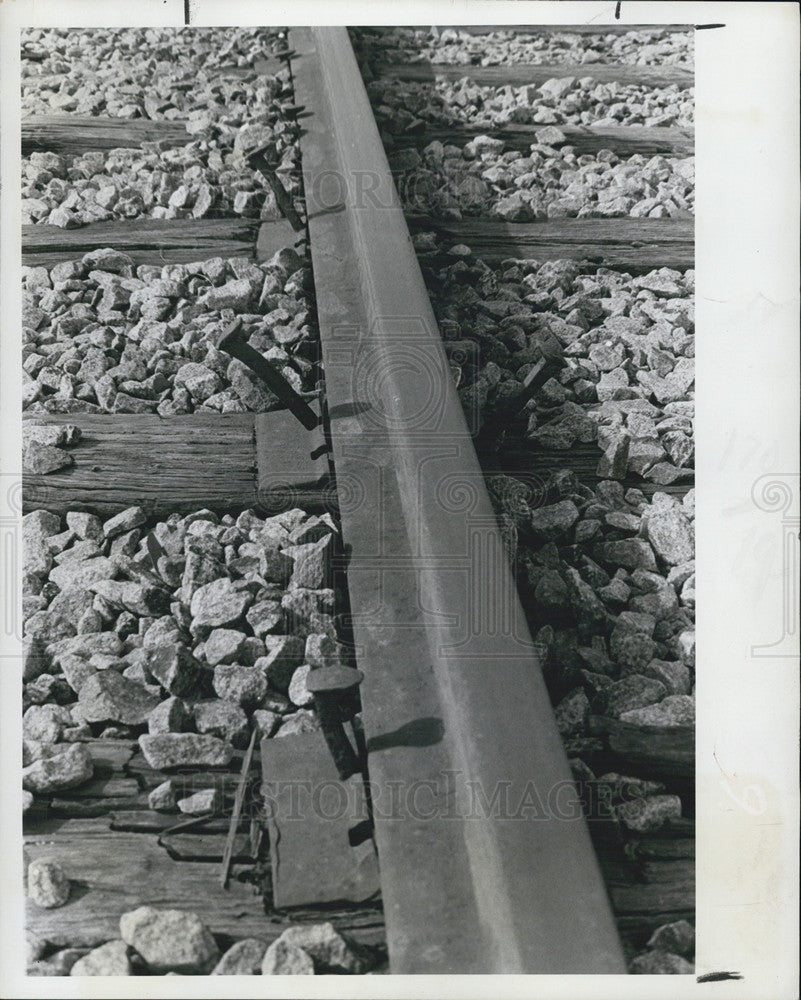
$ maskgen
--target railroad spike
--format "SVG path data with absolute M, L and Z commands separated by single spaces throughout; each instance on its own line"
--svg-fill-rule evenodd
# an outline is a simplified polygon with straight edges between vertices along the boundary
M 278 156 L 276 142 L 269 140 L 251 150 L 245 155 L 249 163 L 257 160 L 262 161 L 268 168 L 272 170 L 276 169 L 278 162 Z
M 360 670 L 343 666 L 326 666 L 311 670 L 306 679 L 307 689 L 313 694 L 343 693 L 352 690 L 362 682 L 364 675 Z
M 280 371 L 249 344 L 242 336 L 242 325 L 241 318 L 237 317 L 231 324 L 219 331 L 210 335 L 208 340 L 219 350 L 229 354 L 245 364 L 278 398 L 297 418 L 307 430 L 313 430 L 319 425 L 319 417 L 304 399 L 298 395 Z
M 312 693 L 322 732 L 342 781 L 362 771 L 362 765 L 344 729 L 344 723 L 354 715 L 356 707 L 353 697 L 363 678 L 361 671 L 348 667 L 330 666 L 310 670 L 306 680 L 307 689 Z
M 564 366 L 565 360 L 564 352 L 560 343 L 552 334 L 546 333 L 541 335 L 538 344 L 541 357 L 532 367 L 524 378 L 520 392 L 507 402 L 495 416 L 497 420 L 507 420 L 519 414 L 527 403 L 548 380 L 556 377 Z
M 278 208 L 296 232 L 302 231 L 306 226 L 295 209 L 290 195 L 284 187 L 276 172 L 278 157 L 276 145 L 272 142 L 268 142 L 247 154 L 246 158 L 249 166 L 263 175 L 272 189 Z

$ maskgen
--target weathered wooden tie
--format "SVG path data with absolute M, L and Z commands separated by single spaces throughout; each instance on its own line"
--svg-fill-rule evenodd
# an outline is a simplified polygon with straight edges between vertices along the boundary
M 222 512 L 250 507 L 274 512 L 287 506 L 318 505 L 331 499 L 326 482 L 328 465 L 321 431 L 307 432 L 288 411 L 278 410 L 260 414 L 193 414 L 165 418 L 152 414 L 27 414 L 26 421 L 54 424 L 74 424 L 82 430 L 81 441 L 69 450 L 75 465 L 46 475 L 23 476 L 23 504 L 26 509 L 47 509 L 61 514 L 69 510 L 86 510 L 107 516 L 133 505 L 141 505 L 150 516 L 166 516 L 172 512 L 185 513 L 205 507 Z
M 533 470 L 544 481 L 550 473 L 567 468 L 571 469 L 582 484 L 594 487 L 609 476 L 598 476 L 598 465 L 603 453 L 596 443 L 578 443 L 568 449 L 546 449 L 534 442 L 511 433 L 505 438 L 501 462 L 492 438 L 484 441 L 479 437 L 475 443 L 482 465 L 487 475 L 531 476 Z M 668 485 L 651 482 L 634 473 L 630 473 L 620 482 L 624 489 L 637 488 L 648 497 L 657 491 L 682 497 L 694 486 L 694 469 L 685 469 L 680 479 Z
M 693 726 L 661 727 L 638 725 L 602 716 L 591 716 L 590 729 L 594 735 L 605 737 L 610 753 L 617 757 L 621 768 L 635 768 L 638 773 L 646 773 L 656 779 L 685 779 L 694 781 L 695 769 L 695 730 Z
M 34 151 L 48 151 L 70 156 L 77 156 L 89 151 L 139 147 L 145 142 L 157 142 L 164 149 L 189 143 L 193 138 L 186 130 L 185 122 L 179 121 L 116 118 L 103 116 L 86 116 L 74 114 L 40 115 L 22 117 L 21 126 L 21 148 L 24 156 Z
M 24 265 L 49 267 L 61 261 L 73 259 L 98 248 L 110 247 L 129 254 L 136 264 L 186 263 L 218 256 L 227 257 L 245 256 L 253 260 L 259 225 L 257 221 L 238 219 L 170 220 L 137 219 L 99 222 L 71 230 L 45 224 L 22 226 L 22 261 Z
M 605 218 L 562 219 L 525 223 L 491 219 L 465 218 L 457 222 L 441 222 L 424 216 L 409 216 L 408 221 L 411 231 L 435 231 L 443 240 L 470 246 L 475 256 L 493 265 L 509 258 L 530 258 L 538 261 L 568 259 L 642 274 L 662 266 L 682 270 L 694 267 L 694 217 L 659 219 Z
M 438 78 L 454 81 L 467 77 L 474 84 L 494 87 L 535 85 L 539 86 L 551 79 L 572 77 L 576 79 L 590 78 L 598 83 L 616 82 L 622 85 L 634 85 L 657 88 L 674 85 L 683 89 L 694 87 L 694 72 L 682 66 L 649 66 L 591 63 L 574 65 L 568 64 L 515 64 L 484 67 L 421 62 L 402 64 L 388 64 L 380 67 L 380 77 L 413 82 L 433 82 Z
M 152 771 L 144 764 L 133 740 L 91 740 L 85 744 L 96 767 L 95 795 L 87 796 L 87 785 L 68 790 L 48 801 L 40 798 L 23 819 L 24 863 L 43 857 L 61 862 L 74 886 L 68 906 L 50 911 L 26 900 L 26 928 L 59 947 L 93 947 L 105 942 L 118 926 L 122 914 L 143 905 L 199 912 L 212 932 L 232 939 L 255 937 L 270 943 L 290 925 L 289 919 L 267 913 L 260 885 L 252 879 L 241 880 L 242 873 L 253 875 L 254 864 L 247 845 L 247 830 L 238 829 L 232 856 L 232 876 L 224 893 L 219 887 L 219 862 L 225 851 L 227 816 L 210 818 L 193 830 L 175 833 L 159 846 L 157 837 L 176 824 L 178 816 L 148 810 L 146 789 L 164 782 L 168 773 Z M 361 944 L 381 947 L 385 933 L 378 903 L 354 905 L 327 911 L 309 911 L 310 919 L 329 920 Z M 169 775 L 187 795 L 210 781 L 233 790 L 238 781 L 237 774 L 217 771 L 213 775 L 196 772 Z M 92 815 L 80 815 L 87 801 L 93 810 Z M 237 754 L 230 767 L 235 767 L 241 756 Z M 253 765 L 261 763 L 257 753 Z
M 136 264 L 190 263 L 217 257 L 243 257 L 258 261 L 267 260 L 279 250 L 297 246 L 298 235 L 286 220 L 266 221 L 228 217 L 229 218 L 160 220 L 154 219 L 116 220 L 89 224 L 80 228 L 66 229 L 46 224 L 23 225 L 22 230 L 22 265 L 51 267 L 60 262 L 74 259 L 96 249 L 110 247 L 129 254 Z

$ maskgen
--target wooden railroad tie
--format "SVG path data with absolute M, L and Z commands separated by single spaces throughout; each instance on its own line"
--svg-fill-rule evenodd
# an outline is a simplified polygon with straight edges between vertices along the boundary
M 682 66 L 635 66 L 592 63 L 575 65 L 565 64 L 515 64 L 499 66 L 452 65 L 426 62 L 403 64 L 387 64 L 380 67 L 380 77 L 413 82 L 433 82 L 439 77 L 453 82 L 466 77 L 479 86 L 511 86 L 540 85 L 551 79 L 571 77 L 578 79 L 589 77 L 600 83 L 612 82 L 653 87 L 677 86 L 681 88 L 693 87 L 694 72 Z
M 194 263 L 216 257 L 243 257 L 260 262 L 268 259 L 282 249 L 296 247 L 299 235 L 285 219 L 263 221 L 232 217 L 217 219 L 186 219 L 160 220 L 148 218 L 97 222 L 72 230 L 46 224 L 23 225 L 22 230 L 22 265 L 51 267 L 60 262 L 73 259 L 96 249 L 112 247 L 128 254 L 136 264 Z
M 144 142 L 156 142 L 163 149 L 188 143 L 192 138 L 182 121 L 131 120 L 105 117 L 87 117 L 69 114 L 26 117 L 22 122 L 22 151 L 24 155 L 36 150 L 75 154 L 87 151 L 140 146 Z M 559 129 L 566 137 L 566 145 L 572 146 L 578 154 L 594 153 L 606 148 L 624 154 L 690 156 L 694 149 L 694 130 L 686 127 L 632 126 L 603 127 L 559 125 Z M 461 144 L 488 132 L 489 127 L 462 125 L 445 126 L 431 125 L 423 133 L 409 132 L 387 136 L 391 148 L 417 147 L 436 140 L 448 144 Z M 508 148 L 527 151 L 545 125 L 505 125 L 491 129 L 492 136 L 502 140 Z
M 626 156 L 638 153 L 647 156 L 659 154 L 675 156 L 691 156 L 694 151 L 694 129 L 679 127 L 633 126 L 603 127 L 558 125 L 558 130 L 565 135 L 565 145 L 573 148 L 577 154 L 597 153 L 604 149 Z M 495 127 L 459 125 L 445 126 L 427 126 L 424 132 L 408 132 L 384 136 L 389 149 L 418 148 L 437 140 L 445 144 L 464 144 L 478 136 L 490 134 L 492 138 L 501 140 L 507 149 L 527 152 L 532 144 L 538 143 L 538 134 L 545 126 L 520 124 Z
M 263 413 L 233 414 L 199 413 L 164 418 L 154 414 L 25 414 L 24 422 L 76 425 L 81 431 L 81 441 L 69 450 L 75 464 L 47 475 L 23 475 L 23 509 L 46 509 L 62 514 L 70 510 L 85 510 L 107 517 L 134 504 L 141 505 L 149 516 L 165 517 L 174 512 L 186 513 L 205 507 L 221 512 L 253 508 L 270 513 L 300 505 L 318 508 L 330 504 L 329 467 L 325 439 L 320 425 L 309 431 L 287 410 L 275 410 Z
M 444 222 L 425 216 L 408 216 L 409 227 L 412 232 L 435 231 L 442 241 L 471 246 L 475 257 L 495 265 L 508 258 L 527 258 L 539 261 L 564 259 L 641 274 L 663 266 L 683 270 L 695 266 L 694 231 L 694 217 L 656 219 L 612 218 L 574 218 L 523 223 L 492 219 L 465 218 L 457 222 Z

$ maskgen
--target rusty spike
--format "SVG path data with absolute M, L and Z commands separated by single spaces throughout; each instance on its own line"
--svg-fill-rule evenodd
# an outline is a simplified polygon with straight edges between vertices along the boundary
M 305 228 L 302 220 L 295 210 L 290 194 L 287 192 L 277 174 L 277 150 L 274 142 L 271 141 L 247 154 L 246 159 L 251 168 L 260 172 L 265 178 L 273 191 L 279 209 L 295 231 L 300 232 Z
M 307 430 L 314 430 L 319 422 L 318 416 L 305 400 L 296 393 L 279 370 L 243 339 L 241 332 L 241 318 L 236 318 L 229 326 L 210 335 L 208 340 L 219 350 L 225 352 L 238 359 L 250 368 L 297 418 Z
M 356 705 L 353 698 L 348 696 L 356 689 L 363 679 L 361 671 L 349 667 L 331 666 L 309 670 L 306 681 L 307 689 L 312 693 L 322 732 L 342 781 L 361 771 L 361 763 L 344 729 L 344 722 L 353 715 Z

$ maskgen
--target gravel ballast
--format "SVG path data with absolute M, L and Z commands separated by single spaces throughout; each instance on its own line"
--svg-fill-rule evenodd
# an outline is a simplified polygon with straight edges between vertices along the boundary
M 423 124 L 497 126 L 505 124 L 637 125 L 690 126 L 693 120 L 693 89 L 672 84 L 665 86 L 600 82 L 592 77 L 591 64 L 693 67 L 693 32 L 643 31 L 621 35 L 520 32 L 502 31 L 480 36 L 450 28 L 428 32 L 397 29 L 355 29 L 351 32 L 357 54 L 365 70 L 369 92 L 377 119 L 389 136 L 420 131 Z M 470 79 L 471 66 L 513 65 L 518 64 L 565 66 L 565 72 L 539 85 L 485 87 Z M 401 62 L 431 63 L 435 79 L 430 84 L 381 78 L 382 66 Z M 457 80 L 436 79 L 437 65 L 464 65 L 464 77 Z M 587 65 L 587 74 L 582 76 L 581 65 Z
M 656 728 L 693 723 L 695 655 L 694 634 L 694 490 L 681 499 L 657 491 L 649 501 L 638 489 L 625 489 L 614 481 L 600 482 L 595 489 L 581 485 L 573 474 L 563 469 L 542 482 L 538 492 L 515 477 L 501 475 L 489 478 L 490 491 L 500 518 L 513 525 L 518 583 L 531 628 L 541 648 L 550 689 L 557 702 L 557 722 L 564 737 L 589 736 L 585 727 L 590 709 L 597 714 Z M 652 540 L 660 535 L 688 540 L 689 551 L 668 553 Z
M 104 520 L 79 511 L 61 516 L 38 510 L 24 516 L 23 602 L 25 630 L 23 710 L 23 781 L 30 808 L 45 809 L 52 796 L 82 787 L 96 775 L 88 740 L 136 740 L 147 764 L 154 769 L 226 767 L 256 729 L 259 737 L 280 738 L 320 728 L 304 679 L 311 668 L 349 663 L 349 655 L 338 639 L 332 560 L 338 529 L 329 514 L 315 515 L 296 508 L 266 519 L 248 510 L 236 516 L 204 510 L 154 521 L 135 506 Z M 328 924 L 304 926 L 301 934 L 275 945 L 250 939 L 222 946 L 197 913 L 144 906 L 122 916 L 119 934 L 98 947 L 56 951 L 37 940 L 29 965 L 30 975 L 187 974 L 272 974 L 364 971 L 377 961 Z M 218 787 L 180 792 L 182 782 L 169 778 L 149 792 L 149 808 L 160 813 L 208 816 L 224 809 Z M 29 894 L 39 907 L 69 906 L 69 870 L 45 859 L 32 863 L 28 876 Z
M 270 943 L 251 937 L 222 946 L 200 914 L 191 910 L 142 906 L 122 914 L 119 923 L 119 935 L 94 948 L 53 950 L 30 933 L 28 975 L 82 976 L 137 975 L 222 975 L 361 974 L 375 964 L 372 955 L 328 922 L 307 924 L 289 929 Z
M 673 85 L 659 87 L 611 82 L 599 82 L 591 77 L 555 77 L 540 85 L 494 87 L 475 83 L 466 76 L 458 81 L 436 80 L 432 84 L 395 80 L 373 80 L 367 87 L 379 126 L 390 135 L 419 132 L 424 124 L 445 126 L 466 125 L 490 128 L 508 124 L 621 126 L 631 125 L 692 127 L 694 111 L 694 90 Z
M 154 219 L 199 219 L 232 216 L 273 221 L 282 218 L 273 195 L 258 173 L 246 167 L 240 149 L 274 141 L 280 178 L 291 196 L 300 193 L 294 167 L 295 147 L 279 144 L 268 126 L 249 125 L 235 134 L 251 141 L 244 148 L 234 139 L 227 151 L 209 140 L 193 140 L 177 147 L 160 150 L 155 142 L 145 142 L 141 147 L 88 152 L 77 156 L 36 151 L 23 159 L 22 224 L 45 223 L 67 229 L 109 220 Z
M 477 34 L 455 27 L 421 29 L 399 28 L 383 28 L 377 31 L 366 28 L 353 29 L 351 33 L 357 46 L 390 63 L 422 62 L 445 65 L 486 66 L 514 64 L 604 64 L 642 66 L 686 65 L 692 62 L 693 46 L 693 31 L 673 31 L 655 26 L 647 29 L 622 33 L 605 32 L 602 26 L 592 34 L 571 32 L 569 28 L 561 30 L 498 30 Z
M 154 769 L 192 764 L 215 766 L 228 764 L 233 748 L 248 744 L 251 715 L 258 711 L 275 713 L 274 735 L 279 736 L 301 707 L 304 721 L 314 723 L 314 712 L 301 677 L 308 652 L 315 664 L 322 646 L 337 660 L 345 655 L 336 640 L 331 562 L 336 527 L 329 516 L 308 515 L 298 508 L 265 520 L 247 510 L 237 518 L 205 510 L 146 524 L 138 507 L 106 521 L 91 520 L 99 540 L 87 551 L 69 521 L 39 510 L 23 519 L 26 550 L 23 603 L 28 650 L 23 727 L 28 753 L 25 786 L 36 793 L 64 783 L 38 772 L 83 747 L 71 742 L 99 735 L 105 727 L 140 738 L 141 748 Z M 83 757 L 66 770 L 74 785 L 87 778 Z M 58 704 L 43 704 L 44 677 L 58 693 Z M 302 616 L 304 604 L 313 614 L 313 620 Z M 322 557 L 309 562 L 310 547 Z M 118 535 L 127 524 L 137 525 Z
M 666 824 L 679 824 L 694 807 L 673 791 L 671 781 L 649 781 L 592 767 L 605 758 L 605 742 L 593 720 L 634 728 L 647 743 L 695 728 L 695 564 L 693 556 L 694 490 L 680 499 L 657 491 L 649 500 L 637 488 L 624 489 L 619 482 L 605 481 L 593 488 L 582 486 L 566 468 L 534 485 L 509 476 L 492 476 L 488 484 L 507 546 L 513 556 L 513 570 L 555 712 L 556 723 L 590 817 L 598 821 L 597 802 L 603 802 L 603 818 L 617 828 L 619 840 L 636 854 L 639 837 L 660 836 Z M 635 952 L 627 940 L 626 951 L 631 974 L 677 974 L 692 971 L 693 942 L 682 936 L 685 955 L 677 956 L 672 933 L 661 927 L 645 951 Z
M 439 243 L 434 233 L 415 238 L 440 329 L 445 338 L 465 411 L 474 428 L 506 411 L 545 344 L 554 341 L 566 354 L 562 369 L 497 429 L 496 450 L 502 463 L 504 441 L 520 433 L 537 451 L 548 452 L 595 444 L 601 448 L 596 486 L 582 485 L 572 471 L 491 476 L 488 483 L 532 631 L 539 645 L 561 735 L 577 757 L 583 745 L 595 745 L 588 726 L 591 714 L 653 729 L 694 724 L 694 490 L 680 498 L 659 489 L 673 484 L 685 491 L 693 479 L 694 273 L 662 269 L 638 276 L 568 261 L 508 260 L 493 268 L 473 256 L 467 247 Z M 641 801 L 619 804 L 618 821 L 632 833 L 649 832 L 681 813 L 681 800 L 656 783 Z M 649 487 L 650 499 L 632 480 Z
M 23 158 L 22 199 L 23 222 L 45 222 L 69 229 L 92 222 L 143 217 L 162 219 L 217 217 L 231 215 L 268 219 L 280 218 L 272 193 L 260 175 L 248 168 L 243 155 L 268 142 L 282 181 L 291 196 L 300 195 L 299 163 L 295 129 L 285 110 L 293 103 L 287 67 L 257 72 L 253 63 L 271 55 L 281 44 L 280 33 L 270 29 L 193 29 L 185 31 L 166 28 L 70 31 L 36 29 L 23 32 L 22 110 L 25 115 L 72 114 L 186 124 L 188 143 L 173 149 L 155 139 L 138 148 L 59 155 L 40 151 Z M 225 66 L 245 71 L 226 76 Z
M 493 37 L 446 31 L 447 45 L 425 50 L 423 33 L 397 30 L 376 35 L 355 33 L 364 63 L 371 64 L 368 91 L 406 210 L 450 219 L 485 215 L 519 223 L 549 218 L 600 217 L 664 218 L 693 214 L 694 157 L 619 155 L 611 149 L 579 155 L 558 126 L 692 126 L 693 92 L 678 87 L 600 82 L 574 68 L 574 74 L 524 86 L 481 86 L 469 77 L 471 62 L 494 66 Z M 459 50 L 464 55 L 465 76 L 458 80 L 417 83 L 381 78 L 381 59 L 400 62 L 416 43 L 420 59 L 441 51 L 452 53 L 442 62 L 459 63 L 452 55 Z M 600 36 L 572 37 L 544 33 L 540 39 L 543 52 L 553 45 L 564 53 L 593 52 L 593 46 L 606 47 Z M 487 132 L 465 143 L 424 142 L 427 125 L 483 128 Z M 499 126 L 544 126 L 527 152 L 509 148 L 497 133 Z M 500 33 L 504 49 L 500 66 L 522 61 L 531 50 L 532 38 Z M 692 37 L 664 32 L 661 42 L 692 59 Z M 616 48 L 637 53 L 636 37 L 617 36 Z M 417 148 L 394 149 L 396 137 L 420 136 Z M 517 61 L 511 53 L 525 54 Z
M 604 453 L 598 474 L 619 479 L 631 473 L 661 487 L 692 478 L 694 461 L 694 270 L 680 272 L 665 268 L 640 276 L 566 261 L 509 260 L 494 268 L 475 258 L 466 247 L 438 244 L 434 234 L 420 234 L 415 239 L 439 324 L 446 342 L 474 341 L 478 348 L 459 362 L 459 393 L 468 415 L 491 415 L 521 391 L 524 378 L 540 355 L 540 346 L 553 337 L 566 354 L 564 367 L 517 414 L 527 422 L 523 435 L 540 449 L 561 451 L 579 443 L 596 442 Z M 455 258 L 453 264 L 441 264 L 442 252 Z
M 281 181 L 291 196 L 301 194 L 296 126 L 285 111 L 293 102 L 288 70 L 273 57 L 285 44 L 284 33 L 274 29 L 138 29 L 70 31 L 33 28 L 22 33 L 22 106 L 24 115 L 69 114 L 186 123 L 188 144 L 171 148 L 152 140 L 138 148 L 69 153 L 36 151 L 23 160 L 22 221 L 74 228 L 93 222 L 147 218 L 167 221 L 225 217 L 276 220 L 282 218 L 266 180 L 246 165 L 246 153 L 268 143 Z M 281 251 L 262 265 L 243 258 L 216 258 L 186 264 L 136 265 L 124 254 L 107 248 L 49 267 L 23 268 L 23 407 L 33 411 L 183 414 L 195 411 L 233 413 L 273 409 L 278 401 L 243 365 L 207 344 L 208 335 L 238 316 L 249 343 L 278 366 L 296 392 L 312 392 L 316 337 L 310 263 L 304 246 Z M 70 464 L 70 455 L 30 447 L 28 470 L 45 473 Z M 257 71 L 253 64 L 267 57 L 273 71 Z
M 255 74 L 254 63 L 283 48 L 283 28 L 159 28 L 84 29 L 28 28 L 22 32 L 22 101 L 25 114 L 50 114 L 60 111 L 128 118 L 140 117 L 174 119 L 201 104 L 205 95 L 224 110 L 228 91 L 242 99 L 249 76 L 225 78 L 224 68 L 237 67 L 260 78 L 265 105 L 273 89 L 270 75 Z
M 692 215 L 694 204 L 694 157 L 679 158 L 636 154 L 622 158 L 610 150 L 578 155 L 557 126 L 544 128 L 528 154 L 506 148 L 503 141 L 484 134 L 461 147 L 436 141 L 424 147 L 421 154 L 409 149 L 389 154 L 405 210 L 451 220 L 467 216 L 486 216 L 520 223 L 546 219 L 598 217 L 673 218 Z
M 283 249 L 261 266 L 243 258 L 214 258 L 194 264 L 135 265 L 129 255 L 106 248 L 48 268 L 23 267 L 23 408 L 33 412 L 94 412 L 180 414 L 194 411 L 232 413 L 273 409 L 278 401 L 244 364 L 215 348 L 208 339 L 236 317 L 241 320 L 243 338 L 279 367 L 296 392 L 314 392 L 313 361 L 316 354 L 316 327 L 311 302 L 311 272 L 307 261 L 292 249 Z

